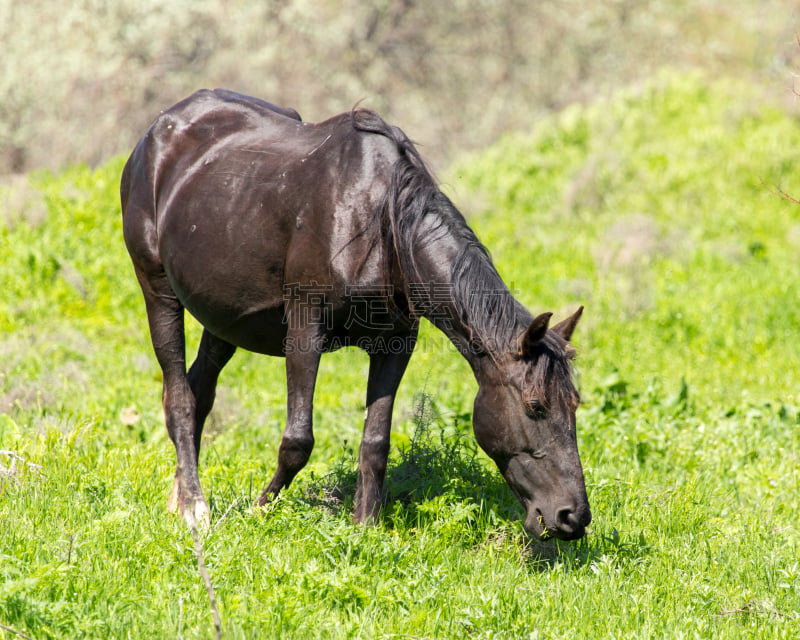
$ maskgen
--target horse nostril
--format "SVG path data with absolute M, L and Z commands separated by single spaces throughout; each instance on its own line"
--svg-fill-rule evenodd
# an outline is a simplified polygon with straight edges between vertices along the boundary
M 578 538 L 582 538 L 586 532 L 586 528 L 592 520 L 592 513 L 587 505 L 584 507 L 579 505 L 576 507 L 562 507 L 556 510 L 555 517 L 556 536 L 565 540 L 574 540 Z
M 562 507 L 556 511 L 556 526 L 561 532 L 569 534 L 577 534 L 582 535 L 583 531 L 591 519 L 588 510 L 577 510 L 572 507 Z
M 575 512 L 571 507 L 564 507 L 556 511 L 556 525 L 561 530 L 572 532 L 578 525 L 578 523 Z

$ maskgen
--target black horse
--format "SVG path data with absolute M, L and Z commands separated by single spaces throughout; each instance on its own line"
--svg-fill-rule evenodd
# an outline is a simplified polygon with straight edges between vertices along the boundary
M 167 508 L 180 512 L 189 523 L 208 523 L 209 513 L 199 482 L 197 463 L 204 421 L 212 408 L 218 375 L 238 347 L 286 359 L 288 394 L 287 423 L 279 446 L 277 470 L 259 499 L 261 505 L 290 483 L 308 460 L 313 446 L 312 401 L 321 353 L 353 343 L 370 353 L 365 426 L 361 445 L 354 518 L 361 522 L 373 521 L 379 514 L 388 453 L 392 409 L 396 392 L 414 347 L 419 317 L 427 317 L 468 360 L 479 386 L 473 417 L 475 436 L 527 510 L 525 528 L 535 535 L 572 539 L 583 536 L 591 517 L 577 445 L 575 413 L 580 399 L 571 378 L 572 347 L 568 342 L 583 309 L 549 329 L 550 312 L 534 317 L 510 294 L 480 242 L 450 200 L 439 190 L 414 146 L 403 133 L 369 110 L 355 110 L 319 123 L 303 123 L 296 111 L 232 92 L 202 90 L 160 114 L 133 152 L 122 173 L 121 196 L 125 241 L 144 295 L 154 350 L 163 372 L 163 405 L 168 432 L 176 448 L 177 470 Z M 184 308 L 205 326 L 198 354 L 187 374 L 184 337 Z

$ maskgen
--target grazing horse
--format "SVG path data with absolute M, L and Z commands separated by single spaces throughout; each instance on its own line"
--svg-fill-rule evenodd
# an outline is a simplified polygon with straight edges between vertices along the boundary
M 321 353 L 352 344 L 367 350 L 370 359 L 354 516 L 358 522 L 373 522 L 379 515 L 390 440 L 391 416 L 395 395 L 413 350 L 420 316 L 428 318 L 468 360 L 479 386 L 472 421 L 477 442 L 492 459 L 526 510 L 525 528 L 535 536 L 574 539 L 583 536 L 591 518 L 576 438 L 576 411 L 579 401 L 569 365 L 575 353 L 569 341 L 583 309 L 550 328 L 550 312 L 533 317 L 511 294 L 494 267 L 488 253 L 450 200 L 440 191 L 413 144 L 402 131 L 361 108 L 318 123 L 302 122 L 297 112 L 225 90 L 201 90 L 159 115 L 132 153 L 121 176 L 121 196 L 124 236 L 144 297 L 154 351 L 163 373 L 163 406 L 167 429 L 176 449 L 177 469 L 167 508 L 181 513 L 188 523 L 208 523 L 209 513 L 197 473 L 203 424 L 212 407 L 218 375 L 238 347 L 286 359 L 287 420 L 278 451 L 277 470 L 257 502 L 262 505 L 290 483 L 307 462 L 313 448 L 312 401 Z M 185 308 L 204 326 L 197 357 L 187 373 L 184 336 Z

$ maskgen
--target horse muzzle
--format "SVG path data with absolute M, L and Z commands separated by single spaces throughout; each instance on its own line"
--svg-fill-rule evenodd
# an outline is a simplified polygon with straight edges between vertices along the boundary
M 555 538 L 561 540 L 575 540 L 583 537 L 592 518 L 588 502 L 572 506 L 565 505 L 551 510 L 548 518 L 542 510 L 531 503 L 525 504 L 527 515 L 523 526 L 531 535 L 541 539 Z

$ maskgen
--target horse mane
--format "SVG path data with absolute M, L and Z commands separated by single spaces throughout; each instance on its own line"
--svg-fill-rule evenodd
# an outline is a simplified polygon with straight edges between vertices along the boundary
M 385 225 L 405 282 L 409 289 L 406 293 L 414 315 L 423 315 L 435 311 L 436 304 L 442 302 L 410 289 L 418 287 L 425 288 L 446 284 L 425 282 L 417 267 L 415 256 L 420 249 L 449 235 L 459 239 L 460 248 L 450 268 L 450 295 L 460 321 L 469 332 L 468 340 L 494 357 L 508 342 L 515 329 L 517 314 L 521 306 L 514 298 L 496 270 L 487 249 L 478 239 L 460 212 L 440 189 L 416 147 L 400 128 L 387 124 L 376 112 L 355 108 L 351 113 L 352 124 L 356 130 L 384 135 L 395 143 L 399 156 L 394 165 L 389 188 L 378 212 Z

